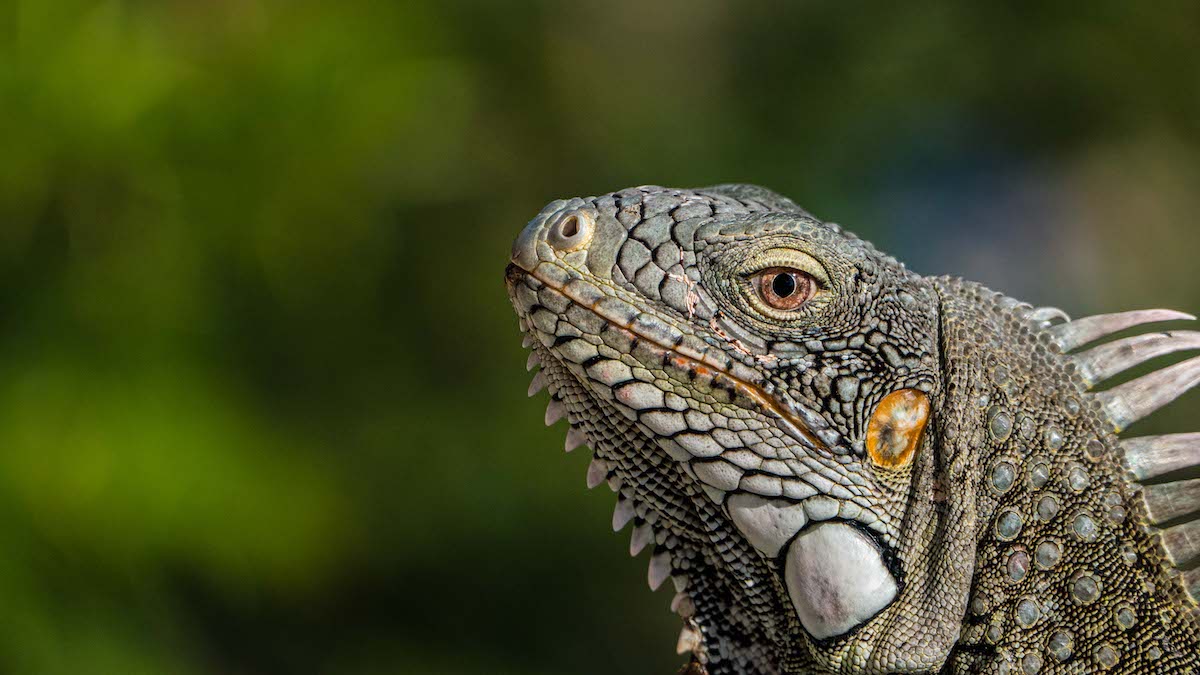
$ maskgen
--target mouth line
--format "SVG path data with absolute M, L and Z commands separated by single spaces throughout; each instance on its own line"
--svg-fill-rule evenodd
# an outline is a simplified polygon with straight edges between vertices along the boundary
M 780 421 L 782 430 L 794 439 L 811 448 L 834 455 L 830 447 L 813 433 L 809 427 L 774 397 L 765 392 L 762 388 L 743 379 L 720 367 L 679 351 L 679 345 L 669 345 L 637 328 L 634 321 L 622 322 L 601 312 L 597 306 L 601 300 L 591 302 L 572 293 L 566 285 L 559 285 L 548 280 L 541 275 L 510 263 L 506 270 L 506 282 L 510 285 L 516 283 L 523 276 L 534 279 L 600 318 L 609 325 L 626 331 L 640 341 L 644 341 L 663 351 L 672 360 L 672 365 L 685 372 L 703 377 L 711 377 L 714 382 L 727 382 L 727 388 L 741 394 L 752 401 L 770 416 Z

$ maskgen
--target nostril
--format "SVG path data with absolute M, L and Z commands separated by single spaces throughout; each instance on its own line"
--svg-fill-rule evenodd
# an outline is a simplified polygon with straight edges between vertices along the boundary
M 563 238 L 573 238 L 580 232 L 578 216 L 571 215 L 564 219 L 559 226 L 559 230 Z
M 594 229 L 594 221 L 590 213 L 586 211 L 571 211 L 560 217 L 550 230 L 547 240 L 552 247 L 563 252 L 573 251 L 588 245 Z

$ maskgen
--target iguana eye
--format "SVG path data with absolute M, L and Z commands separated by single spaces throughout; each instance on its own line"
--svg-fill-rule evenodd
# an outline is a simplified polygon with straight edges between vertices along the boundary
M 807 273 L 794 268 L 774 267 L 760 271 L 751 277 L 754 288 L 760 299 L 770 308 L 786 311 L 797 309 L 814 296 L 818 287 L 816 280 Z

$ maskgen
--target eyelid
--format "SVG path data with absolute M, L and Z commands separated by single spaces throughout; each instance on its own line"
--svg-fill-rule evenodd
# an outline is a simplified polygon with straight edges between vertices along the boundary
M 821 289 L 828 289 L 830 285 L 830 277 L 822 264 L 811 256 L 795 249 L 783 248 L 774 248 L 762 252 L 753 259 L 752 264 L 748 264 L 740 273 L 744 276 L 752 276 L 764 270 L 777 267 L 792 268 L 804 272 L 813 278 Z

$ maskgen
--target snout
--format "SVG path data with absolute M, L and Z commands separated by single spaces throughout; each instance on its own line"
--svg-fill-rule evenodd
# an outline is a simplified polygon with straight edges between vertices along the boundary
M 596 230 L 595 216 L 589 209 L 577 208 L 548 209 L 530 221 L 514 242 L 511 253 L 511 264 L 530 272 L 543 260 L 550 260 L 555 256 L 585 249 L 591 242 Z

